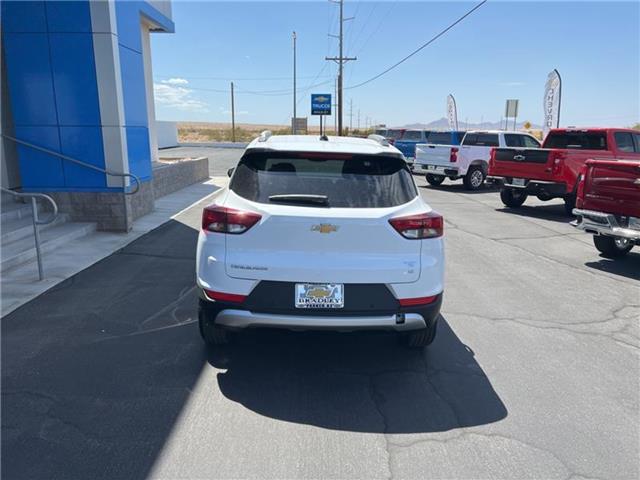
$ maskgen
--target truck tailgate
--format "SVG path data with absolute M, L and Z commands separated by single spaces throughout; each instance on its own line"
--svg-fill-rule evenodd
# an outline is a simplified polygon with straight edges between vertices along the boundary
M 510 177 L 551 181 L 553 178 L 552 170 L 554 158 L 560 158 L 552 154 L 553 150 L 543 149 L 496 148 L 493 152 L 491 159 L 489 170 L 489 174 L 493 176 Z
M 416 156 L 415 159 L 415 163 L 430 165 L 436 165 L 447 166 L 454 165 L 450 163 L 451 151 L 452 146 L 429 144 L 417 144 L 415 151 Z
M 586 164 L 586 171 L 584 188 L 583 209 L 636 217 L 640 218 L 640 161 L 590 160 Z

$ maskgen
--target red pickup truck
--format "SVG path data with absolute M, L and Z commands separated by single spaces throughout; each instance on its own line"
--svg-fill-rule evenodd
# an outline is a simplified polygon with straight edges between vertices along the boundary
M 636 161 L 604 160 L 587 160 L 581 174 L 577 194 L 576 207 L 573 211 L 577 218 L 572 224 L 576 228 L 592 234 L 595 246 L 605 257 L 614 258 L 623 256 L 631 250 L 634 245 L 640 245 L 640 159 Z
M 582 168 L 588 159 L 605 159 L 612 160 L 633 159 L 640 160 L 640 131 L 617 128 L 593 128 L 583 129 L 567 128 L 565 129 L 552 129 L 546 137 L 541 148 L 495 148 L 492 152 L 489 164 L 488 180 L 502 185 L 500 195 L 503 202 L 507 207 L 514 208 L 520 207 L 529 195 L 535 195 L 541 200 L 545 201 L 555 198 L 564 198 L 566 214 L 571 214 L 575 204 L 579 176 Z

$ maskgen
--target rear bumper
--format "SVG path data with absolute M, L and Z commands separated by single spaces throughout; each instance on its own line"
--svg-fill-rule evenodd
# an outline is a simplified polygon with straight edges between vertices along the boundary
M 574 228 L 596 235 L 604 235 L 628 239 L 636 242 L 640 241 L 640 230 L 632 229 L 619 224 L 618 219 L 613 215 L 608 213 L 579 209 L 574 209 L 573 213 L 577 218 L 571 224 Z
M 375 316 L 319 316 L 279 315 L 260 313 L 234 309 L 225 309 L 218 313 L 215 320 L 215 324 L 234 329 L 242 329 L 256 327 L 283 328 L 293 330 L 332 330 L 343 331 L 366 330 L 382 330 L 407 331 L 425 328 L 428 324 L 421 315 L 412 313 L 406 314 Z
M 232 329 L 261 328 L 280 328 L 292 330 L 326 330 L 343 331 L 366 330 L 383 330 L 401 332 L 427 328 L 432 326 L 437 321 L 441 307 L 443 295 L 439 294 L 436 300 L 429 304 L 409 307 L 396 307 L 392 311 L 386 308 L 378 310 L 373 309 L 355 313 L 339 309 L 314 311 L 305 309 L 296 309 L 288 308 L 278 312 L 270 311 L 258 311 L 250 309 L 246 305 L 225 303 L 212 301 L 201 290 L 200 295 L 200 306 L 207 311 L 216 325 Z
M 451 177 L 456 177 L 460 175 L 459 167 L 455 167 L 433 164 L 421 164 L 416 163 L 414 167 L 414 172 L 418 173 L 427 174 L 437 175 Z
M 569 194 L 566 183 L 542 180 L 528 179 L 524 179 L 524 185 L 514 183 L 514 177 L 507 177 L 491 175 L 486 178 L 488 183 L 511 188 L 522 190 L 531 195 L 544 195 L 552 197 L 562 197 Z

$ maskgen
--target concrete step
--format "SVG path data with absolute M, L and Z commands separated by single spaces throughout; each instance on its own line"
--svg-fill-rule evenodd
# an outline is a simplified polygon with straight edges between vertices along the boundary
M 19 239 L 23 239 L 34 236 L 32 215 L 30 214 L 22 218 L 7 220 L 2 222 L 1 227 L 0 243 L 2 246 Z M 38 226 L 41 232 L 45 230 L 69 221 L 69 215 L 59 213 L 54 221 L 51 223 Z M 41 212 L 41 216 L 46 219 L 50 214 L 46 212 Z
M 96 230 L 96 224 L 92 223 L 78 223 L 70 222 L 53 226 L 40 232 L 42 254 L 46 259 L 46 253 L 54 250 L 58 247 L 80 237 L 84 236 Z M 2 245 L 0 271 L 4 271 L 35 259 L 36 255 L 35 245 L 33 235 L 31 238 L 15 240 Z

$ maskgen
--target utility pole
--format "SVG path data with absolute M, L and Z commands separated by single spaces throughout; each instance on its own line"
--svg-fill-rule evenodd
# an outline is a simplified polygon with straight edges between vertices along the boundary
M 343 52 L 343 26 L 345 21 L 352 20 L 356 17 L 343 18 L 343 10 L 344 0 L 329 0 L 339 4 L 339 57 L 325 57 L 325 60 L 335 61 L 338 65 L 338 119 L 337 117 L 338 125 L 338 135 L 342 135 L 343 127 L 343 121 L 342 117 L 343 111 L 343 67 L 346 62 L 358 59 L 355 57 L 344 57 Z
M 349 116 L 350 118 L 349 129 L 350 135 L 353 131 L 353 100 L 351 97 L 350 102 L 350 111 Z
M 231 104 L 232 126 L 232 142 L 236 142 L 235 133 L 235 115 L 234 94 L 234 84 L 235 83 L 231 82 Z
M 333 108 L 334 124 L 334 131 L 335 135 L 338 135 L 337 117 L 338 119 L 337 111 L 337 100 L 338 82 L 336 77 L 334 88 L 334 101 L 333 105 L 334 109 Z
M 360 109 L 358 109 L 357 114 L 357 129 L 360 130 Z
M 297 32 L 293 31 L 293 114 L 292 133 L 293 135 L 297 134 L 297 128 L 296 121 L 297 117 L 296 110 L 297 105 L 296 98 L 296 37 L 296 33 Z

